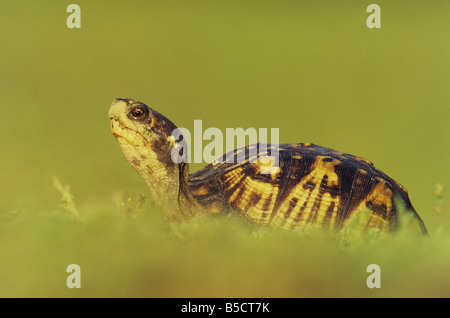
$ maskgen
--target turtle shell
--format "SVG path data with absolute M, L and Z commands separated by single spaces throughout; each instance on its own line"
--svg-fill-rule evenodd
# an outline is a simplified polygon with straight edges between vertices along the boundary
M 364 210 L 369 210 L 369 217 L 365 228 L 377 228 L 383 231 L 391 231 L 398 227 L 399 202 L 418 220 L 422 231 L 426 233 L 425 225 L 412 207 L 405 188 L 382 172 L 366 159 L 308 143 L 286 144 L 277 146 L 265 145 L 267 151 L 260 152 L 260 144 L 253 144 L 233 150 L 189 177 L 188 188 L 191 195 L 202 207 L 211 213 L 225 213 L 232 211 L 241 214 L 252 223 L 263 226 L 272 225 L 292 229 L 309 224 L 324 228 L 337 229 L 343 228 L 350 217 Z M 273 153 L 277 153 L 278 160 L 267 160 L 274 158 Z M 226 160 L 239 157 L 243 160 Z

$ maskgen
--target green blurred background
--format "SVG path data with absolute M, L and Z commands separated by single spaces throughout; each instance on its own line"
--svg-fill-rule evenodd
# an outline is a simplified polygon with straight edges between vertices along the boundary
M 267 297 L 342 296 L 449 296 L 448 270 L 450 159 L 450 55 L 448 1 L 376 1 L 381 8 L 381 29 L 369 29 L 366 24 L 368 1 L 80 1 L 75 2 L 81 7 L 81 29 L 69 29 L 66 25 L 68 2 L 3 1 L 0 7 L 1 178 L 0 183 L 0 296 L 89 296 L 139 296 L 164 297 L 223 296 Z M 196 231 L 187 226 L 188 247 L 171 238 L 147 217 L 153 212 L 148 200 L 141 210 L 136 208 L 140 193 L 148 195 L 144 182 L 127 163 L 110 132 L 107 114 L 111 101 L 117 97 L 127 97 L 142 101 L 162 113 L 178 125 L 192 130 L 194 119 L 203 119 L 203 129 L 210 127 L 279 128 L 281 143 L 310 142 L 370 159 L 375 165 L 407 188 L 413 204 L 429 228 L 432 239 L 413 247 L 403 241 L 400 246 L 420 254 L 401 254 L 389 243 L 374 254 L 391 270 L 389 277 L 401 280 L 374 292 L 365 286 L 365 266 L 376 261 L 362 246 L 351 251 L 338 249 L 325 239 L 307 241 L 294 235 L 278 233 L 279 244 L 287 244 L 286 253 L 274 252 L 274 241 L 264 239 L 255 241 L 251 234 L 235 234 L 229 239 L 226 231 L 209 225 Z M 53 186 L 53 176 L 70 185 L 75 204 L 86 222 L 81 224 L 61 213 L 61 195 Z M 65 285 L 65 266 L 78 262 L 82 268 L 84 285 L 80 290 L 69 290 Z M 118 193 L 131 200 L 140 223 L 122 218 L 115 199 Z M 408 273 L 421 279 L 420 288 L 411 288 Z M 203 164 L 191 164 L 191 173 L 201 168 Z M 445 185 L 443 190 L 436 196 L 436 184 Z M 257 260 L 267 266 L 261 268 L 252 263 Z M 290 264 L 285 272 L 279 269 L 286 263 Z M 346 283 L 354 278 L 356 286 Z

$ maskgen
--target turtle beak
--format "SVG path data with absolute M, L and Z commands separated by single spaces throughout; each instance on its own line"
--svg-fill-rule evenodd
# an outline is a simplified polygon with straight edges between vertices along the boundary
M 121 114 L 125 113 L 126 107 L 131 104 L 135 103 L 135 101 L 131 99 L 120 98 L 116 98 L 113 102 L 111 106 L 109 111 L 108 116 L 111 119 L 119 119 Z

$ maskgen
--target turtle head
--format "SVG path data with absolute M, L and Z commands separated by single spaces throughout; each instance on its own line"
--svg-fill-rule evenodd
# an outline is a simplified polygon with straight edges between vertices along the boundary
M 172 160 L 173 149 L 182 149 L 174 136 L 174 131 L 178 131 L 176 126 L 168 119 L 143 103 L 130 99 L 118 98 L 113 101 L 109 111 L 110 125 L 112 133 L 116 138 L 126 158 L 132 167 L 144 178 L 152 193 L 155 201 L 161 201 L 166 206 L 171 206 L 172 201 L 179 203 L 181 194 L 187 196 L 186 189 L 188 171 L 187 162 Z
M 139 172 L 142 167 L 142 163 L 150 160 L 149 165 L 156 164 L 155 160 L 159 163 L 164 165 L 167 169 L 171 169 L 178 164 L 171 159 L 171 152 L 176 143 L 175 139 L 172 135 L 177 128 L 171 121 L 156 111 L 152 109 L 143 103 L 130 99 L 117 98 L 113 101 L 108 115 L 111 121 L 111 131 L 118 141 L 123 151 L 125 156 L 133 167 Z

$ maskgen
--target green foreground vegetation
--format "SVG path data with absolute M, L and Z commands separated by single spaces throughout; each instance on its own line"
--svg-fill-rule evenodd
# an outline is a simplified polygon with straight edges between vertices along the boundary
M 0 296 L 6 297 L 450 297 L 450 278 L 446 275 L 450 260 L 449 237 L 442 227 L 431 232 L 429 237 L 422 237 L 405 229 L 393 234 L 381 236 L 377 233 L 361 234 L 355 226 L 339 234 L 308 228 L 297 231 L 276 230 L 252 230 L 238 218 L 232 217 L 217 218 L 201 217 L 179 224 L 165 224 L 151 204 L 142 197 L 132 200 L 116 194 L 111 202 L 85 208 L 80 215 L 68 193 L 64 192 L 59 209 L 35 214 L 30 211 L 10 211 L 1 215 L 0 230 L 2 264 L 0 274 L 1 287 Z M 70 274 L 65 271 L 69 264 L 78 264 L 81 270 L 81 289 L 69 289 L 65 283 Z M 381 289 L 368 289 L 366 282 L 369 274 L 366 267 L 375 263 L 381 267 Z M 450 225 L 447 218 L 446 230 Z
M 450 3 L 446 1 L 376 1 L 381 9 L 381 29 L 367 29 L 367 2 L 345 1 L 132 1 L 76 1 L 81 9 L 81 29 L 69 29 L 66 25 L 68 3 L 54 0 L 43 3 L 38 1 L 4 1 L 0 9 L 0 91 L 0 297 L 450 297 L 450 125 L 450 43 L 448 39 Z M 405 231 L 381 238 L 352 231 L 342 236 L 311 229 L 296 231 L 253 231 L 235 218 L 216 220 L 201 217 L 189 222 L 170 226 L 163 224 L 141 177 L 128 165 L 110 131 L 107 112 L 114 97 L 134 98 L 152 106 L 179 126 L 193 130 L 194 120 L 201 119 L 205 128 L 279 128 L 280 143 L 308 142 L 370 159 L 375 166 L 407 188 L 411 201 L 429 229 L 429 238 L 420 238 Z M 66 284 L 68 264 L 78 264 L 81 269 L 81 289 L 68 289 Z M 381 289 L 368 289 L 366 266 L 377 263 L 381 269 Z M 191 173 L 201 168 L 205 163 L 190 164 Z

